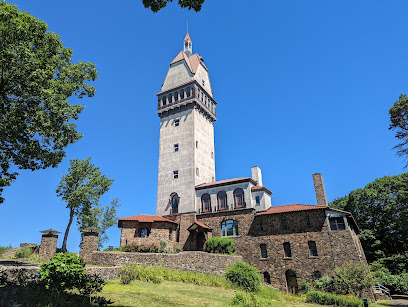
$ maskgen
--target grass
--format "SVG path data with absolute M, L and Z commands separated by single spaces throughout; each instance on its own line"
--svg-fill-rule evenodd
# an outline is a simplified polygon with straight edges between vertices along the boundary
M 101 295 L 114 301 L 113 306 L 231 306 L 233 298 L 237 292 L 236 290 L 219 287 L 201 286 L 193 284 L 171 281 L 164 281 L 159 284 L 134 280 L 129 285 L 122 285 L 119 280 L 108 281 L 102 290 Z M 271 288 L 272 292 L 267 291 L 264 293 L 260 292 L 256 296 L 261 306 L 277 306 L 298 307 L 315 306 L 307 303 L 282 300 L 280 292 Z M 296 299 L 290 295 L 291 299 Z M 271 300 L 273 296 L 275 300 Z

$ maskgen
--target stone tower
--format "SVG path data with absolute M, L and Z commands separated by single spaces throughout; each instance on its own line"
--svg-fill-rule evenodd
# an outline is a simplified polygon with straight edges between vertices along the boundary
M 190 212 L 197 212 L 198 206 L 195 202 L 195 185 L 215 181 L 214 123 L 216 119 L 216 102 L 212 96 L 212 91 L 208 71 L 203 58 L 196 53 L 192 54 L 192 41 L 188 33 L 183 41 L 183 49 L 171 62 L 160 93 L 157 94 L 158 100 L 158 114 L 160 118 L 160 140 L 158 178 L 157 203 L 156 215 L 165 215 Z

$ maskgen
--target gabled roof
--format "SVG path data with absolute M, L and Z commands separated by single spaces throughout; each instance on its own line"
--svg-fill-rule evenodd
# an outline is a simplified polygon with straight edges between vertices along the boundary
M 256 185 L 256 181 L 255 181 L 250 177 L 243 177 L 241 178 L 236 178 L 218 181 L 214 182 L 206 183 L 201 184 L 196 186 L 195 189 L 198 190 L 205 189 L 210 187 L 214 187 L 228 185 L 238 183 L 246 182 L 250 182 L 255 185 Z
M 194 221 L 192 225 L 188 227 L 187 231 L 188 230 L 193 230 L 199 227 L 206 230 L 211 230 L 213 229 L 204 223 L 199 221 Z
M 192 73 L 195 74 L 197 71 L 199 64 L 201 63 L 206 70 L 208 70 L 206 66 L 204 64 L 200 57 L 197 53 L 194 54 L 189 57 L 187 55 L 184 51 L 180 51 L 180 53 L 174 58 L 170 64 L 171 65 L 173 64 L 181 61 L 184 60 Z
M 274 193 L 270 191 L 270 190 L 263 186 L 255 186 L 250 189 L 253 191 L 264 191 L 268 193 L 270 195 Z
M 143 223 L 163 222 L 167 222 L 171 223 L 178 224 L 178 223 L 169 219 L 165 218 L 161 216 L 153 215 L 135 215 L 137 216 L 133 216 L 122 218 L 121 217 L 118 221 L 118 227 L 121 227 L 121 222 L 124 221 L 135 221 Z

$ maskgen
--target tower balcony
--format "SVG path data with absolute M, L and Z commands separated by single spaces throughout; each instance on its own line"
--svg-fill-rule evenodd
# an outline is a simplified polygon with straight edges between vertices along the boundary
M 158 98 L 158 115 L 161 117 L 167 114 L 170 110 L 174 110 L 190 104 L 193 104 L 208 116 L 211 120 L 216 121 L 216 105 L 217 103 L 195 79 L 189 82 L 165 91 L 161 92 L 157 94 Z

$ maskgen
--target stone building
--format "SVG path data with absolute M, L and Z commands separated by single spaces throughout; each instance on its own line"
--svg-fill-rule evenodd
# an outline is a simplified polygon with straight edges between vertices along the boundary
M 208 70 L 201 56 L 192 53 L 192 42 L 188 33 L 184 40 L 183 50 L 171 62 L 161 90 L 158 94 L 158 114 L 160 118 L 160 141 L 156 215 L 140 215 L 119 219 L 119 225 L 122 229 L 121 236 L 121 246 L 157 243 L 164 240 L 170 248 L 181 248 L 185 250 L 203 250 L 207 239 L 212 236 L 229 237 L 235 241 L 237 254 L 260 270 L 264 277 L 264 281 L 276 287 L 290 291 L 297 291 L 298 285 L 302 279 L 310 281 L 325 275 L 330 275 L 333 268 L 351 261 L 366 261 L 358 236 L 358 227 L 350 213 L 328 207 L 322 175 L 314 173 L 313 178 L 318 205 L 295 204 L 280 206 L 272 206 L 271 191 L 263 185 L 261 169 L 256 166 L 251 169 L 253 176 L 216 181 L 215 175 L 214 124 L 216 120 L 216 102 L 213 97 Z

